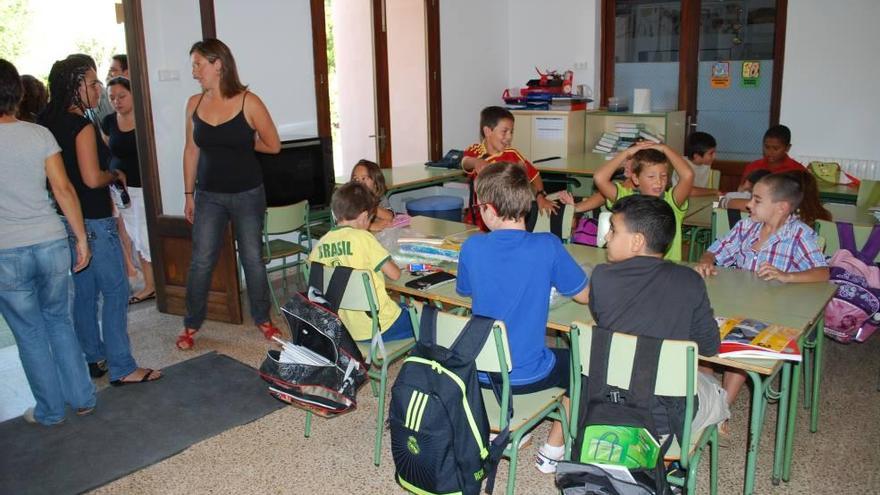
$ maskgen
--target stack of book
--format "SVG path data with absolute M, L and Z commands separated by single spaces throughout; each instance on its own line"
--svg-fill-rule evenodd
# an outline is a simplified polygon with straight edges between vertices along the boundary
M 801 352 L 797 345 L 797 339 L 801 333 L 796 329 L 745 318 L 726 318 L 716 317 L 720 332 L 721 340 L 718 357 L 737 358 L 750 358 L 801 361 Z
M 644 130 L 645 125 L 641 123 L 619 122 L 615 124 L 615 129 L 620 137 L 617 150 L 621 151 L 625 150 L 634 144 L 640 136 L 640 133 Z
M 616 132 L 604 132 L 603 134 L 593 148 L 592 152 L 602 154 L 610 154 L 615 152 L 618 148 L 620 137 Z
M 652 133 L 642 129 L 639 133 L 639 138 L 656 143 L 660 143 L 664 141 L 664 135 L 657 133 Z
M 585 110 L 587 103 L 592 100 L 582 96 L 570 95 L 572 96 L 553 96 L 550 100 L 549 110 L 555 110 L 572 111 L 581 110 Z

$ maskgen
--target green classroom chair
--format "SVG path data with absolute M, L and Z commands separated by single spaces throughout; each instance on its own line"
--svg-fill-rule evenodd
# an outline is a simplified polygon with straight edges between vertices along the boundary
M 562 216 L 562 221 L 560 234 L 562 242 L 566 244 L 569 243 L 572 233 L 574 222 L 575 207 L 572 205 L 561 205 L 556 214 Z M 549 216 L 539 212 L 532 232 L 551 232 L 551 221 Z M 553 199 L 551 195 L 547 197 Z
M 307 259 L 312 247 L 309 225 L 309 205 L 307 199 L 294 204 L 278 207 L 267 207 L 265 214 L 263 232 L 262 257 L 266 267 L 267 279 L 273 272 L 282 271 L 282 291 L 285 299 L 288 293 L 287 269 L 299 266 L 303 267 L 304 280 L 308 280 L 308 266 Z M 272 300 L 276 313 L 280 315 L 280 306 L 271 279 L 269 285 Z M 290 233 L 299 231 L 298 242 L 294 242 L 279 238 L 271 237 Z M 270 263 L 278 258 L 282 261 L 280 265 L 270 267 Z M 288 262 L 287 258 L 296 256 L 296 261 Z M 306 242 L 308 247 L 303 247 L 302 242 Z
M 716 169 L 711 169 L 710 174 L 708 188 L 718 190 L 720 186 L 721 175 L 721 171 Z
M 712 215 L 712 242 L 724 236 L 732 229 L 731 222 L 731 218 L 736 218 L 736 212 L 738 211 L 739 215 L 738 219 L 747 218 L 750 213 L 740 210 L 730 210 L 722 208 L 714 208 Z
M 820 220 L 816 221 L 816 232 L 822 236 L 825 240 L 825 246 L 824 253 L 829 257 L 834 255 L 840 248 L 836 223 L 834 221 Z M 859 249 L 863 246 L 872 232 L 873 226 L 861 225 L 853 224 L 853 232 L 856 245 Z M 875 262 L 880 262 L 880 253 L 875 259 Z
M 368 270 L 353 270 L 340 303 L 340 309 L 365 312 L 371 317 L 371 327 L 372 343 L 358 343 L 359 348 L 364 356 L 368 356 L 368 375 L 373 395 L 378 397 L 378 407 L 375 436 L 373 461 L 376 466 L 380 466 L 381 448 L 385 419 L 385 403 L 389 365 L 403 357 L 415 344 L 415 339 L 404 339 L 386 343 L 382 341 L 379 331 L 378 295 Z M 335 268 L 325 265 L 322 291 L 326 291 Z M 306 412 L 305 436 L 310 437 L 312 413 Z M 416 318 L 411 309 L 410 316 Z M 417 320 L 413 319 L 414 329 Z
M 695 493 L 698 467 L 706 446 L 710 446 L 710 491 L 712 495 L 717 493 L 718 454 L 717 425 L 711 425 L 699 431 L 692 431 L 697 374 L 697 345 L 692 341 L 664 340 L 661 348 L 655 392 L 657 396 L 684 397 L 686 404 L 682 439 L 674 439 L 665 457 L 666 461 L 677 460 L 682 468 L 667 475 L 667 481 L 672 485 L 685 488 L 685 493 Z M 571 444 L 575 442 L 578 435 L 577 420 L 583 376 L 587 376 L 589 371 L 593 326 L 580 322 L 573 322 L 571 329 L 572 353 L 571 418 Z M 610 355 L 608 359 L 608 383 L 628 390 L 638 340 L 637 336 L 615 332 L 612 337 Z M 683 450 L 680 445 L 689 445 Z
M 555 419 L 561 421 L 568 446 L 568 419 L 562 401 L 566 391 L 561 388 L 552 388 L 531 394 L 513 396 L 513 415 L 509 425 L 511 440 L 503 454 L 510 459 L 506 495 L 514 495 L 516 472 L 519 445 L 524 435 L 545 418 Z M 491 390 L 483 389 L 483 397 L 491 431 L 497 433 L 502 429 L 508 420 L 504 411 L 508 411 L 507 402 L 510 388 L 509 371 L 512 367 L 506 328 L 503 322 L 497 320 L 491 334 L 492 338 L 488 339 L 475 361 L 479 371 L 501 374 L 502 380 L 502 400 L 500 404 Z M 446 347 L 451 346 L 468 322 L 469 318 L 438 311 L 436 327 L 438 344 Z M 413 318 L 414 326 L 419 321 L 414 312 Z

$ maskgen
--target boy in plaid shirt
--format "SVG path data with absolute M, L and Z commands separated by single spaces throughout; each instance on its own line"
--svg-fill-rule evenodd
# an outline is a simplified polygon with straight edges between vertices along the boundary
M 715 265 L 734 267 L 755 272 L 764 280 L 777 280 L 784 283 L 822 282 L 829 280 L 829 269 L 826 261 L 818 246 L 816 233 L 799 219 L 796 212 L 803 198 L 803 193 L 800 183 L 785 174 L 771 174 L 762 178 L 755 184 L 748 205 L 750 217 L 740 220 L 728 234 L 712 243 L 695 268 L 704 278 L 718 273 Z M 728 395 L 728 402 L 732 404 L 747 375 L 740 372 L 728 371 L 724 373 L 723 386 Z M 726 434 L 726 425 L 722 425 L 719 432 Z

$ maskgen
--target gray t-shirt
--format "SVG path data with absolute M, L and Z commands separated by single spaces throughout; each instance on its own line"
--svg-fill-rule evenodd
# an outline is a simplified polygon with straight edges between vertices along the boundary
M 48 157 L 61 151 L 58 144 L 49 130 L 41 126 L 25 122 L 0 123 L 0 147 L 3 151 L 0 155 L 0 249 L 16 248 L 64 238 L 66 233 L 58 215 L 50 202 L 46 184 L 45 162 Z

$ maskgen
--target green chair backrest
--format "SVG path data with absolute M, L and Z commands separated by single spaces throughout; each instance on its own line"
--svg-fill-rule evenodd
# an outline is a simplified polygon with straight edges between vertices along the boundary
M 857 196 L 856 206 L 860 208 L 866 208 L 879 205 L 880 203 L 880 181 L 863 179 L 860 184 Z
M 711 169 L 710 174 L 708 188 L 718 190 L 720 186 L 721 171 L 716 169 Z
M 834 221 L 821 220 L 817 220 L 817 231 L 825 241 L 825 246 L 823 252 L 828 256 L 833 256 L 840 248 L 837 227 Z M 874 226 L 858 225 L 853 225 L 853 230 L 856 247 L 860 249 L 864 246 Z M 880 253 L 875 259 L 875 262 L 880 262 Z
M 561 215 L 563 219 L 561 229 L 562 240 L 567 243 L 571 236 L 575 210 L 573 205 L 560 205 L 560 207 L 556 214 Z M 542 213 L 539 213 L 534 227 L 532 231 L 537 233 L 540 232 L 551 232 L 550 217 Z
M 378 310 L 378 296 L 371 278 L 370 271 L 361 269 L 353 270 L 340 303 L 340 309 L 373 312 Z M 324 287 L 319 288 L 323 291 L 326 292 L 335 269 L 334 267 L 324 265 L 323 283 Z
M 691 349 L 695 357 L 698 349 L 694 342 L 678 340 L 664 340 L 661 348 L 655 392 L 657 396 L 686 397 L 689 393 L 687 385 L 687 368 L 690 363 L 691 368 L 696 378 L 697 366 L 696 358 L 688 364 L 688 349 Z M 612 338 L 608 367 L 608 384 L 628 390 L 632 368 L 637 365 L 634 361 L 637 337 L 632 335 L 615 332 Z M 572 332 L 578 332 L 578 354 L 581 366 L 580 373 L 588 377 L 593 326 L 580 322 L 572 322 Z M 689 392 L 693 395 L 693 389 Z
M 266 209 L 265 228 L 266 234 L 272 235 L 288 233 L 300 229 L 308 223 L 309 204 L 307 200 L 304 200 L 291 205 L 276 207 L 269 207 Z
M 713 241 L 725 236 L 731 229 L 729 222 L 728 211 L 727 209 L 719 208 L 714 208 L 712 215 L 712 237 Z M 740 211 L 740 218 L 745 218 L 748 216 L 748 212 Z
M 506 361 L 506 371 L 510 370 L 512 366 L 506 328 L 501 320 L 495 322 L 492 334 L 495 338 L 489 337 L 476 359 L 477 368 L 481 371 L 497 373 L 502 372 L 501 363 Z M 455 315 L 445 312 L 437 311 L 436 340 L 439 345 L 446 347 L 450 347 L 467 324 L 470 318 Z M 500 350 L 498 345 L 500 341 Z

